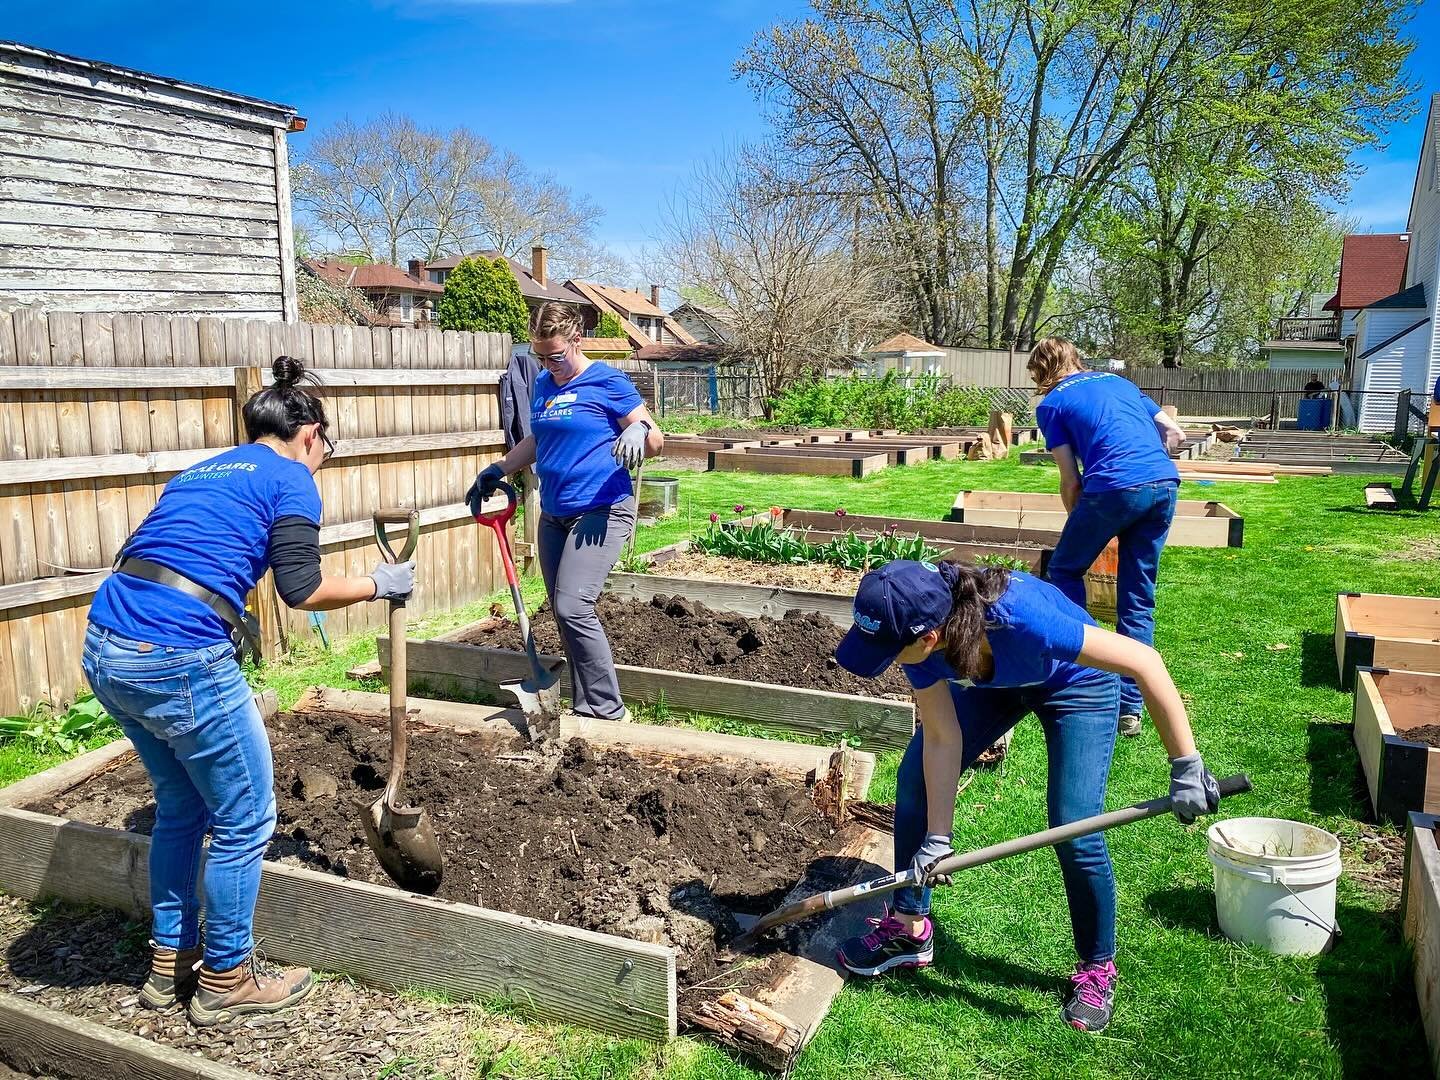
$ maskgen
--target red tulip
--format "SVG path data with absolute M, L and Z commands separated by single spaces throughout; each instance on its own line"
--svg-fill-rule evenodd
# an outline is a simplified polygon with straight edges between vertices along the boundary
M 709 519 L 712 524 L 718 523 L 719 519 L 718 513 L 713 513 L 713 512 L 709 515 Z
M 734 513 L 738 514 L 742 513 L 745 509 L 744 504 L 738 504 L 733 507 Z
M 846 516 L 847 512 L 844 508 L 837 508 L 834 512 L 837 517 L 842 517 Z

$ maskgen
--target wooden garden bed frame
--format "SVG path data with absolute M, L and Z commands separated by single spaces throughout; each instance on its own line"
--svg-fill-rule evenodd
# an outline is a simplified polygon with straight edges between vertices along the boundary
M 883 455 L 890 467 L 920 464 L 932 458 L 932 447 L 912 444 L 879 443 L 867 440 L 863 442 L 842 444 L 816 443 L 747 447 L 744 452 L 749 455 L 778 456 L 793 456 L 800 455 L 825 458 L 850 459 L 874 455 Z
M 518 1001 L 538 1019 L 585 1026 L 616 1036 L 663 1040 L 675 1036 L 682 1011 L 677 999 L 674 949 L 265 861 L 255 925 L 272 959 L 349 976 L 386 990 L 434 992 L 462 1000 L 505 998 Z M 57 797 L 134 755 L 127 740 L 120 741 L 0 790 L 0 891 L 28 900 L 52 899 L 111 908 L 142 918 L 148 914 L 148 837 L 19 809 L 21 805 Z M 749 998 L 730 993 L 691 1018 L 728 1044 L 775 1068 L 784 1068 L 814 1034 L 844 982 L 832 959 L 836 944 L 879 910 L 879 902 L 846 908 L 816 930 L 797 955 L 783 956 L 769 981 Z M 801 782 L 824 778 L 838 763 L 846 779 L 847 798 L 864 799 L 876 763 L 869 753 L 658 726 L 579 719 L 566 715 L 561 737 L 582 736 L 598 747 L 617 748 L 664 765 L 702 761 L 763 767 Z M 179 1053 L 154 1044 L 142 1055 L 144 1039 L 93 1029 L 68 1015 L 57 1025 L 0 999 L 0 1039 L 16 1025 L 30 1037 L 52 1039 L 58 1053 L 102 1054 L 99 1043 L 120 1046 L 110 1057 L 134 1068 L 122 1074 L 154 1080 L 237 1080 L 250 1074 L 192 1058 L 192 1072 L 176 1071 L 170 1064 Z M 516 710 L 411 699 L 410 723 L 466 733 L 511 736 L 525 721 Z M 294 709 L 385 714 L 385 695 L 311 687 Z M 852 841 L 833 855 L 857 859 L 856 881 L 878 875 L 889 867 L 890 836 L 857 826 Z
M 1341 685 L 1345 690 L 1354 687 L 1356 668 L 1365 667 L 1424 672 L 1440 672 L 1440 599 L 1386 594 L 1341 593 L 1337 595 L 1334 643 Z
M 958 493 L 947 519 L 954 522 L 1016 527 L 1060 533 L 1068 515 L 1060 496 L 1056 494 L 971 490 L 963 490 Z M 1243 546 L 1244 519 L 1222 503 L 1214 501 L 1178 500 L 1174 522 L 1166 542 L 1168 547 L 1238 548 Z
M 1353 734 L 1376 819 L 1403 825 L 1409 812 L 1440 813 L 1440 749 L 1405 738 L 1407 729 L 1440 722 L 1440 674 L 1419 673 L 1362 667 L 1357 669 L 1353 707 Z
M 1408 817 L 1407 839 L 1401 915 L 1404 939 L 1413 949 L 1414 981 L 1423 1026 L 1429 1046 L 1432 1072 L 1440 1077 L 1440 849 L 1435 834 L 1440 818 L 1425 813 L 1411 812 Z
M 811 453 L 811 448 L 796 446 L 793 453 L 770 455 L 751 454 L 745 448 L 710 452 L 708 456 L 708 471 L 745 471 L 770 474 L 864 477 L 888 467 L 890 463 L 889 455 L 881 453 L 871 454 L 851 452 L 850 456 Z
M 742 720 L 768 728 L 830 738 L 846 737 L 868 747 L 904 749 L 914 732 L 915 714 L 913 702 L 862 696 L 619 664 L 616 669 L 622 698 L 631 704 L 664 704 L 672 708 Z M 531 665 L 523 652 L 464 643 L 459 639 L 491 622 L 482 619 L 433 640 L 407 640 L 407 678 L 410 693 L 467 699 L 505 700 L 499 684 L 529 677 Z M 561 695 L 574 693 L 564 657 L 541 654 L 541 663 L 559 673 Z M 388 680 L 391 647 L 387 635 L 376 639 L 382 676 Z M 675 590 L 692 599 L 701 598 L 690 579 L 672 579 L 684 586 Z M 716 611 L 734 610 L 721 607 L 717 598 Z

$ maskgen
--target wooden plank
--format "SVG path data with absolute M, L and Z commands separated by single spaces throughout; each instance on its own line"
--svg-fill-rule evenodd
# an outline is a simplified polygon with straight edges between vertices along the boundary
M 672 949 L 354 881 L 265 861 L 254 923 L 271 959 L 337 972 L 386 989 L 440 993 L 464 1000 L 501 997 L 522 1002 L 534 1016 L 550 1021 L 582 1024 L 610 1034 L 658 1039 L 673 1037 L 676 1030 L 674 953 Z M 0 808 L 0 889 L 25 899 L 51 898 L 116 908 L 136 916 L 148 911 L 148 838 L 11 808 Z M 336 934 L 337 921 L 347 932 Z
M 1063 529 L 1067 516 L 1059 494 L 961 490 L 956 497 L 947 520 L 955 522 L 1058 532 Z M 1243 545 L 1243 518 L 1221 502 L 1179 499 L 1174 520 L 1166 541 L 1168 547 L 1239 547 Z
M 203 396 L 192 383 L 176 393 L 178 445 L 181 450 L 207 447 L 205 428 L 205 410 Z M 177 370 L 187 368 L 200 369 L 199 325 L 197 319 L 177 318 L 170 320 L 172 336 L 172 358 Z
M 1363 668 L 1357 674 L 1353 704 L 1352 736 L 1356 745 L 1372 807 L 1378 814 L 1384 747 L 1383 735 L 1395 733 L 1391 726 L 1372 671 Z
M 273 172 L 275 155 L 265 147 L 180 134 L 176 131 L 156 131 L 87 119 L 68 111 L 87 102 L 85 98 L 39 98 L 12 85 L 6 90 L 9 107 L 0 119 L 0 130 L 81 144 L 89 148 L 113 150 L 123 148 L 188 159 L 220 169 L 230 164 L 251 166 Z M 82 155 L 73 160 L 85 160 Z
M 848 530 L 864 534 L 877 534 L 891 529 L 903 535 L 917 535 L 959 543 L 986 543 L 1008 545 L 1027 543 L 1053 547 L 1059 536 L 1060 532 L 1034 528 L 1020 529 L 1004 526 L 979 525 L 967 523 L 848 513 L 842 517 L 832 512 L 785 508 L 780 522 L 781 526 L 824 531 Z M 770 515 L 757 514 L 743 520 L 749 523 L 757 523 Z
M 27 225 L 84 230 L 152 231 L 156 229 L 157 220 L 155 211 L 129 208 L 124 202 L 112 207 L 94 203 L 72 204 L 60 194 L 58 198 L 34 200 L 0 200 L 0 223 L 22 226 Z M 278 247 L 278 222 L 270 220 L 223 218 L 194 213 L 193 205 L 190 212 L 166 212 L 163 220 L 165 232 L 175 236 L 203 238 L 208 241 L 243 239 L 274 242 Z
M 0 1060 L 28 1073 L 60 1074 L 72 1080 L 115 1080 L 116 1076 L 138 1080 L 253 1080 L 257 1074 L 207 1059 L 98 1022 L 48 1008 L 10 993 L 0 993 Z
M 180 450 L 178 399 L 178 391 L 171 389 L 159 389 L 148 392 L 150 419 L 151 444 L 156 452 Z M 146 365 L 162 367 L 175 367 L 169 319 L 163 315 L 146 314 L 141 317 L 142 334 Z
M 0 175 L 0 199 L 7 201 L 66 203 L 75 205 L 143 210 L 156 214 L 204 214 L 222 222 L 250 220 L 273 224 L 278 218 L 274 199 L 265 197 L 267 189 L 210 180 L 167 178 L 166 183 L 139 189 L 127 185 L 123 174 L 60 162 L 39 162 L 6 155 L 4 175 Z
M 1354 647 L 1354 638 L 1348 610 L 1352 594 L 1337 594 L 1335 626 L 1333 640 L 1339 678 L 1342 688 L 1348 688 L 1353 684 L 1354 674 L 1357 658 L 1353 655 Z M 1365 658 L 1365 666 L 1373 665 L 1373 641 L 1368 648 L 1372 655 Z
M 273 188 L 279 227 L 279 264 L 281 273 L 282 317 L 286 323 L 295 323 L 299 318 L 295 265 L 296 255 L 291 208 L 291 190 L 286 127 L 278 126 L 272 129 L 274 150 Z
M 777 587 L 691 578 L 668 577 L 661 574 L 635 574 L 612 571 L 605 581 L 605 591 L 646 603 L 656 595 L 681 596 L 687 600 L 700 602 L 715 610 L 734 612 L 753 617 L 782 618 L 787 610 L 820 612 L 838 626 L 847 628 L 853 623 L 853 597 L 842 594 L 790 590 Z
M 908 744 L 914 730 L 915 716 L 913 703 L 638 667 L 615 665 L 623 698 L 645 704 L 664 702 L 669 706 L 709 715 L 725 716 L 810 735 L 847 736 L 860 745 L 901 749 Z M 529 664 L 523 653 L 446 641 L 412 641 L 407 644 L 410 691 L 423 694 L 426 687 L 453 685 L 470 692 L 479 687 L 497 691 L 500 683 L 524 678 Z M 388 669 L 390 644 L 384 637 L 377 646 L 382 666 Z M 561 676 L 561 693 L 570 693 L 568 668 Z M 542 657 L 542 662 L 560 666 L 561 657 Z
M 253 198 L 254 190 L 273 191 L 275 187 L 275 170 L 273 162 L 261 165 L 234 161 L 217 161 L 207 156 L 143 149 L 118 143 L 70 137 L 53 131 L 42 134 L 16 131 L 13 120 L 0 124 L 0 155 L 8 159 L 7 167 L 24 166 L 14 175 L 46 177 L 79 177 L 80 181 L 113 185 L 129 176 L 134 183 L 147 189 L 186 192 L 205 195 L 221 192 L 240 198 Z M 211 186 L 197 187 L 196 180 L 211 180 Z
M 1435 831 L 1436 819 L 1427 815 L 1415 813 L 1410 815 L 1407 839 L 1402 924 L 1404 939 L 1412 947 L 1415 989 L 1422 1023 L 1430 1049 L 1432 1073 L 1440 1076 L 1440 850 L 1437 846 Z
M 870 455 L 852 458 L 791 455 L 779 456 L 751 456 L 744 450 L 712 451 L 709 457 L 710 467 L 713 471 L 748 471 L 770 474 L 864 476 L 887 467 L 890 461 L 883 455 Z

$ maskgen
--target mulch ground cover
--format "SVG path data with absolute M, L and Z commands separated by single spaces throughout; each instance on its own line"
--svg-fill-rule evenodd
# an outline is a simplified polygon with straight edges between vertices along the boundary
M 894 666 L 877 680 L 860 679 L 837 666 L 833 653 L 844 632 L 822 614 L 788 611 L 781 620 L 717 611 L 683 597 L 658 595 L 650 601 L 634 601 L 604 593 L 596 607 L 618 664 L 874 697 L 908 697 L 911 688 L 901 672 Z M 509 621 L 473 629 L 459 639 L 465 643 L 517 650 L 524 648 L 517 626 Z M 548 601 L 531 622 L 540 651 L 563 655 L 564 649 Z
M 716 943 L 734 934 L 733 911 L 757 915 L 772 909 L 813 869 L 824 876 L 846 870 L 825 856 L 845 843 L 811 799 L 802 781 L 763 769 L 717 765 L 671 768 L 612 749 L 598 752 L 579 738 L 541 750 L 527 749 L 518 733 L 512 743 L 416 725 L 412 725 L 406 800 L 429 810 L 445 856 L 444 898 L 675 947 L 682 986 L 709 978 L 717 970 Z M 272 724 L 279 823 L 266 857 L 380 885 L 390 883 L 364 840 L 357 806 L 372 803 L 385 783 L 388 744 L 381 717 L 335 712 L 282 713 Z M 94 824 L 148 833 L 154 823 L 151 791 L 142 766 L 135 761 L 92 779 L 81 788 L 35 809 Z

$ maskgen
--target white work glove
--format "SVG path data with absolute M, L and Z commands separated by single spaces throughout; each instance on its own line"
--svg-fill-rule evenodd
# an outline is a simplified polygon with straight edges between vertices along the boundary
M 628 470 L 638 469 L 644 463 L 646 451 L 646 440 L 650 426 L 644 421 L 636 421 L 624 429 L 614 443 L 613 456 L 618 465 Z
M 915 874 L 920 884 L 927 887 L 935 885 L 948 885 L 952 882 L 950 875 L 933 875 L 929 872 L 935 863 L 953 854 L 952 841 L 950 836 L 942 834 L 927 834 L 921 846 L 913 858 L 910 868 Z

